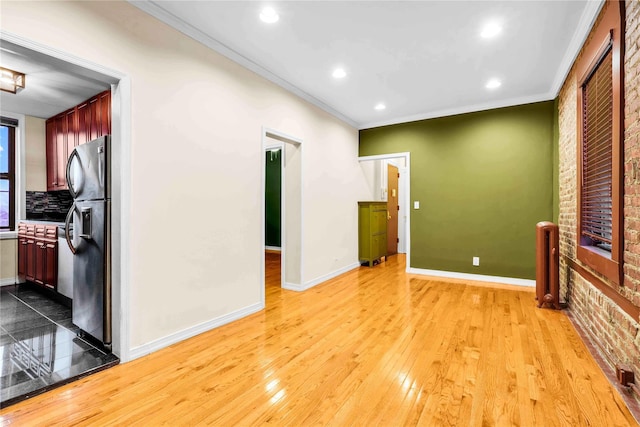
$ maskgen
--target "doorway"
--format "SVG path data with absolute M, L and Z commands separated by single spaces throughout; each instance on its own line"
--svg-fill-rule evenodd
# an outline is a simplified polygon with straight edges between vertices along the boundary
M 269 284 L 274 278 L 274 271 L 277 267 L 277 258 L 279 254 L 280 287 L 293 290 L 302 290 L 302 224 L 303 220 L 302 211 L 302 140 L 271 129 L 263 129 L 262 144 L 265 161 L 263 165 L 263 194 L 262 249 L 261 254 L 263 279 L 262 298 L 265 302 L 265 287 L 269 277 Z M 280 180 L 279 193 L 279 219 L 276 206 L 278 189 L 277 180 L 278 175 L 277 171 L 278 167 Z M 275 245 L 279 240 L 279 247 Z M 270 271 L 265 271 L 268 266 Z
M 112 289 L 112 350 L 124 363 L 131 359 L 129 336 L 129 204 L 130 180 L 131 90 L 130 78 L 122 73 L 35 42 L 7 33 L 2 33 L 2 47 L 17 51 L 30 60 L 54 64 L 64 73 L 84 75 L 111 86 L 111 95 L 112 121 L 111 125 L 112 143 L 111 159 L 112 189 L 111 197 L 112 211 L 111 227 L 112 233 L 111 259 Z M 23 167 L 16 179 L 21 193 L 25 191 L 25 176 Z M 25 199 L 19 200 L 18 212 L 22 218 L 25 213 Z M 24 160 L 24 144 L 22 142 L 18 153 L 22 163 Z
M 374 201 L 382 201 L 387 202 L 387 231 L 388 235 L 387 246 L 387 251 L 389 255 L 396 253 L 406 253 L 406 270 L 410 265 L 410 216 L 409 212 L 410 202 L 410 152 L 358 157 L 360 165 L 370 193 L 369 198 Z

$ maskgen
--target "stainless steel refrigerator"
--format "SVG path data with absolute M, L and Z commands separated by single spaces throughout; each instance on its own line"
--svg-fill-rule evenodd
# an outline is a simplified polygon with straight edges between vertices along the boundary
M 110 136 L 104 136 L 88 143 L 77 146 L 69 157 L 66 173 L 68 187 L 74 202 L 67 215 L 65 226 L 65 237 L 73 255 L 73 281 L 72 320 L 82 331 L 99 341 L 107 350 L 111 351 L 111 264 L 110 213 L 111 207 Z

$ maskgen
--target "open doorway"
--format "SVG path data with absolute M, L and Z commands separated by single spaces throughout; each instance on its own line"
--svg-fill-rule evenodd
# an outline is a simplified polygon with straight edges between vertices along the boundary
M 263 225 L 262 240 L 263 279 L 266 288 L 275 286 L 295 290 L 302 289 L 302 140 L 270 129 L 263 129 L 262 142 L 264 157 Z M 279 210 L 277 205 L 279 200 Z
M 410 152 L 359 157 L 360 165 L 370 191 L 370 200 L 375 201 L 382 201 L 387 202 L 387 252 L 390 256 L 395 253 L 406 254 L 406 264 L 408 269 L 410 257 L 410 217 L 409 213 L 410 193 Z
M 277 143 L 265 149 L 265 225 L 265 285 L 267 289 L 272 288 L 280 288 L 282 284 L 281 254 L 282 234 L 282 201 L 283 143 Z
M 37 359 L 35 365 L 20 362 L 11 350 L 6 353 L 11 371 L 0 406 L 11 404 L 111 366 L 118 361 L 130 361 L 128 288 L 129 244 L 128 224 L 130 175 L 129 159 L 130 135 L 130 80 L 125 74 L 14 35 L 3 33 L 0 45 L 8 61 L 9 53 L 20 61 L 19 70 L 38 70 L 39 79 L 33 78 L 29 87 L 32 99 L 26 91 L 12 102 L 2 101 L 2 115 L 15 117 L 21 136 L 16 145 L 16 195 L 16 221 L 27 221 L 27 190 L 31 193 L 46 194 L 49 181 L 37 182 L 40 176 L 46 176 L 46 159 L 32 163 L 26 160 L 44 153 L 47 128 L 44 120 L 56 114 L 43 109 L 49 95 L 63 91 L 71 104 L 64 106 L 54 102 L 51 107 L 64 109 L 76 104 L 73 98 L 86 99 L 84 81 L 92 82 L 89 88 L 110 89 L 111 105 L 111 228 L 106 227 L 103 237 L 111 236 L 111 251 L 106 250 L 105 266 L 112 266 L 104 271 L 107 290 L 110 282 L 111 302 L 105 294 L 103 319 L 105 327 L 102 332 L 110 329 L 111 341 L 104 335 L 103 346 L 95 347 L 75 325 L 68 305 L 56 304 L 61 297 L 74 298 L 73 289 L 76 285 L 71 282 L 71 287 L 56 287 L 39 292 L 37 288 L 26 285 L 23 277 L 17 274 L 12 289 L 3 290 L 4 296 L 10 294 L 15 307 L 29 317 L 28 327 L 19 340 L 14 337 L 7 341 L 7 348 L 31 348 L 36 342 L 47 347 L 46 357 Z M 60 239 L 59 229 L 66 228 L 58 221 L 47 224 L 45 219 L 37 219 L 36 223 L 43 224 L 57 234 L 54 250 L 47 254 L 55 279 L 61 284 L 60 264 L 72 269 L 61 253 L 67 243 Z M 3 325 L 16 324 L 17 316 L 3 311 Z M 70 134 L 74 129 L 66 121 L 64 130 Z M 67 158 L 60 152 L 61 164 L 66 166 Z M 32 353 L 23 353 L 25 358 L 34 361 Z M 110 343 L 112 354 L 103 352 Z M 56 316 L 56 323 L 49 320 L 52 315 Z M 73 353 L 73 358 L 60 356 Z M 8 233 L 8 240 L 15 238 Z

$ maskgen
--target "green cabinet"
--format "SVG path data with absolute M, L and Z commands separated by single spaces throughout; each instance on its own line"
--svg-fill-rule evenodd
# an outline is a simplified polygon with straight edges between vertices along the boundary
M 366 263 L 372 266 L 374 261 L 387 256 L 387 202 L 362 201 L 358 202 L 359 228 L 359 260 L 361 264 Z

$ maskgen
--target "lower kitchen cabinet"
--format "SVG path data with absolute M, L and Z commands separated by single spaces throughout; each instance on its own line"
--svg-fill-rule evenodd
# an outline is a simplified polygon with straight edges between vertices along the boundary
M 47 288 L 55 290 L 57 285 L 58 248 L 57 237 L 57 226 L 38 224 L 31 224 L 19 223 L 18 228 L 18 274 L 26 280 Z
M 363 202 L 358 202 L 359 222 L 359 257 L 360 263 L 368 263 L 369 267 L 373 265 L 374 261 L 387 256 L 387 202 Z

